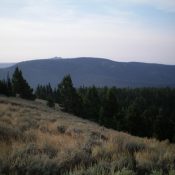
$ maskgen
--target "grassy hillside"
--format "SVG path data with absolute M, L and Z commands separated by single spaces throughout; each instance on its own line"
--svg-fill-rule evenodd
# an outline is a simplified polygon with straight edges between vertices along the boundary
M 125 133 L 119 132 L 101 127 L 94 123 L 76 117 L 69 114 L 64 113 L 60 111 L 58 106 L 53 109 L 47 107 L 44 101 L 38 101 L 32 102 L 14 98 L 0 97 L 0 174 L 7 174 L 14 175 L 18 174 L 37 175 L 41 174 L 52 175 L 120 175 L 142 175 L 146 174 L 157 175 L 166 174 L 171 175 L 175 175 L 175 145 L 170 144 L 166 141 L 160 142 L 154 139 L 151 139 L 135 137 Z

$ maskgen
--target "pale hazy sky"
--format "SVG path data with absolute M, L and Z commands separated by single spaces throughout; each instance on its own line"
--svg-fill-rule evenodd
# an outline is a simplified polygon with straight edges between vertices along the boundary
M 88 56 L 108 58 L 118 61 L 128 61 L 151 62 L 170 64 L 175 64 L 175 0 L 0 0 L 0 62 L 13 62 L 31 59 L 44 58 L 48 58 L 56 56 L 65 57 L 71 57 Z

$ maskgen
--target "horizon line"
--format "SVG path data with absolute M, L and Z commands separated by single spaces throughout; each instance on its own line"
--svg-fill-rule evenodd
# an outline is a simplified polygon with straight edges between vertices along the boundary
M 175 66 L 175 64 L 155 62 L 151 62 L 135 61 L 134 60 L 128 61 L 120 61 L 116 59 L 102 57 L 84 56 L 73 57 L 69 57 L 53 56 L 55 57 L 41 58 L 34 58 L 23 60 L 21 60 L 14 62 L 15 61 L 11 62 L 0 62 L 0 64 L 16 64 L 24 62 L 34 61 L 41 60 L 49 60 L 53 59 L 57 60 L 55 59 L 59 60 L 64 59 L 64 60 L 69 59 L 77 59 L 81 58 L 86 59 L 88 58 L 93 59 L 102 59 L 116 62 L 125 63 L 140 63 L 149 64 L 153 64 L 164 65 Z

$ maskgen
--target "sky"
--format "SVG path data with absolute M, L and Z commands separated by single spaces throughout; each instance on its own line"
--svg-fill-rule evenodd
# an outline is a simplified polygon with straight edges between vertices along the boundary
M 85 57 L 99 57 L 106 58 L 118 61 L 128 62 L 132 61 L 141 62 L 169 64 L 175 64 L 175 0 L 0 0 L 0 62 L 17 62 L 25 60 L 58 57 L 68 58 L 84 56 Z

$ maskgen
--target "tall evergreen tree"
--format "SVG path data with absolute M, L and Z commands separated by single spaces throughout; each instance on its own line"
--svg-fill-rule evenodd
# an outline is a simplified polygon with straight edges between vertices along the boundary
M 0 94 L 3 94 L 7 96 L 12 96 L 13 95 L 12 90 L 12 85 L 10 77 L 9 79 L 9 75 L 8 73 L 7 78 L 6 80 L 0 80 Z
M 9 76 L 9 73 L 7 76 L 7 80 L 6 84 L 7 86 L 8 96 L 12 96 L 13 94 L 12 84 L 11 80 Z
M 85 100 L 85 104 L 84 102 L 85 106 L 86 116 L 87 118 L 92 120 L 97 121 L 99 120 L 100 102 L 100 101 L 97 89 L 94 85 L 93 87 L 90 87 L 87 92 Z
M 7 95 L 7 85 L 5 80 L 0 80 L 0 94 Z
M 14 94 L 19 94 L 21 98 L 30 99 L 34 99 L 33 90 L 29 85 L 27 81 L 23 78 L 22 71 L 17 67 L 14 72 L 13 76 L 12 77 L 12 85 Z
M 58 91 L 60 95 L 60 104 L 64 109 L 67 112 L 75 113 L 75 115 L 78 111 L 78 103 L 77 105 L 78 101 L 78 96 L 76 92 L 76 90 L 73 86 L 73 85 L 70 75 L 66 75 L 58 86 Z

